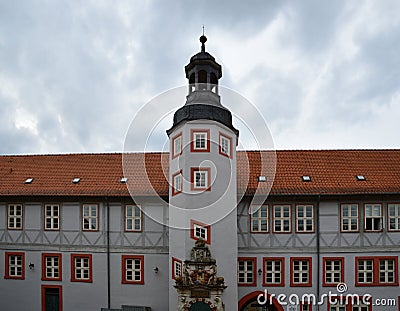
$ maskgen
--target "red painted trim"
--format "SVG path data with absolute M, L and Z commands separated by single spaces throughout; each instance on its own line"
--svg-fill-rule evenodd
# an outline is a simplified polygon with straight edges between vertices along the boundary
M 283 257 L 264 257 L 263 260 L 263 278 L 262 283 L 264 287 L 271 286 L 281 287 L 285 286 L 285 258 Z M 281 263 L 281 282 L 279 283 L 270 283 L 266 282 L 266 262 L 268 261 L 280 261 Z
M 195 224 L 200 226 L 206 229 L 207 233 L 207 238 L 204 243 L 211 244 L 211 229 L 210 225 L 205 224 L 201 222 L 191 219 L 190 222 L 190 235 L 191 239 L 196 240 L 196 241 L 200 239 L 196 237 L 194 233 L 194 226 Z
M 253 211 L 251 211 L 250 216 L 250 232 L 253 234 L 262 234 L 269 233 L 270 231 L 270 209 L 268 204 L 264 204 L 259 208 L 260 210 L 262 206 L 267 206 L 267 230 L 265 231 L 253 231 L 252 220 L 253 222 L 253 215 L 254 215 Z
M 387 229 L 389 232 L 400 232 L 400 229 L 390 229 L 390 225 L 389 212 L 389 205 L 391 204 L 395 205 L 399 205 L 400 203 L 398 202 L 390 202 L 388 203 L 387 204 L 387 212 L 386 219 L 387 217 L 386 221 Z M 399 221 L 400 223 L 400 218 Z M 400 309 L 400 306 L 399 307 Z
M 398 296 L 398 311 L 400 311 L 400 296 Z
M 357 203 L 344 203 L 340 204 L 340 212 L 339 210 L 340 216 L 340 232 L 345 233 L 359 233 L 360 231 L 360 211 L 359 204 Z M 358 220 L 357 223 L 358 230 L 347 230 L 345 232 L 342 228 L 342 206 L 345 205 L 356 205 L 357 207 L 357 216 Z
M 138 205 L 132 204 L 126 204 L 124 207 L 124 213 L 123 211 L 124 217 L 124 232 L 142 232 L 143 230 L 143 225 L 142 210 Z M 127 224 L 126 211 L 128 206 L 137 207 L 139 208 L 140 212 L 140 230 L 132 229 L 127 229 Z M 134 229 L 134 225 L 133 223 L 133 227 Z
M 190 171 L 191 177 L 191 190 L 194 191 L 211 191 L 211 168 L 207 168 L 191 167 L 191 173 Z M 195 188 L 194 186 L 195 178 L 194 176 L 196 171 L 207 171 L 207 184 L 205 188 Z
M 367 232 L 383 232 L 383 229 L 379 230 L 373 230 L 375 229 L 370 230 L 366 229 L 366 205 L 380 205 L 380 211 L 381 219 L 383 216 L 383 204 L 381 203 L 364 203 L 364 231 Z
M 92 254 L 71 254 L 71 282 L 77 282 L 92 283 L 93 281 L 93 275 L 92 258 Z M 88 258 L 89 260 L 89 279 L 76 279 L 75 276 L 75 258 Z
M 290 204 L 273 204 L 272 207 L 272 228 L 272 232 L 276 234 L 287 234 L 292 233 L 292 205 Z M 289 231 L 275 231 L 275 211 L 274 207 L 276 206 L 289 206 Z
M 329 299 L 327 299 L 327 310 L 330 310 L 331 306 L 331 303 L 329 302 L 336 300 L 343 299 L 343 303 L 345 306 L 345 310 L 348 311 L 352 311 L 353 304 L 351 303 L 353 302 L 352 299 L 356 299 L 351 297 L 357 297 L 357 295 L 349 296 L 347 298 L 348 304 L 346 304 L 346 297 L 345 295 L 343 296 L 331 296 L 331 298 Z M 368 306 L 368 311 L 372 311 L 373 301 L 372 297 L 370 295 L 370 303 Z M 358 296 L 358 302 L 362 303 L 363 301 L 363 297 L 365 296 Z M 342 297 L 344 298 L 339 298 Z
M 179 170 L 179 171 L 173 174 L 172 177 L 172 196 L 174 196 L 178 194 L 182 193 L 183 187 L 183 177 L 182 170 Z M 181 175 L 181 190 L 176 191 L 175 178 L 177 176 L 180 175 Z
M 219 132 L 219 154 L 226 157 L 231 158 L 233 157 L 232 137 L 229 136 L 221 132 Z M 230 147 L 229 154 L 222 152 L 221 141 L 221 137 L 223 137 L 230 141 L 229 146 Z
M 251 283 L 239 283 L 239 280 L 238 282 L 238 286 L 243 287 L 257 286 L 257 258 L 255 257 L 238 257 L 238 263 L 239 265 L 239 261 L 252 261 L 253 263 L 253 282 Z
M 182 155 L 183 146 L 182 145 L 183 143 L 182 132 L 181 132 L 172 137 L 171 142 L 172 142 L 171 151 L 172 151 L 171 154 L 172 159 L 174 159 Z M 174 149 L 175 143 L 175 139 L 179 138 L 180 136 L 181 142 L 181 148 L 179 152 L 180 153 L 175 153 L 175 147 Z
M 190 151 L 193 152 L 210 152 L 210 130 L 208 129 L 191 129 L 190 132 Z M 197 133 L 206 133 L 206 149 L 196 149 L 195 147 L 195 143 L 194 134 Z
M 60 253 L 42 253 L 42 280 L 45 281 L 61 281 L 62 279 L 62 254 Z M 46 258 L 48 257 L 58 257 L 59 265 L 59 277 L 57 278 L 50 278 L 46 276 Z
M 308 301 L 308 302 L 301 301 L 300 304 L 300 311 L 303 311 L 303 306 L 308 306 L 308 308 L 309 306 L 308 311 L 312 311 L 312 303 Z
M 176 280 L 178 276 L 179 277 L 182 277 L 182 273 L 183 267 L 182 260 L 178 259 L 179 258 L 172 257 L 172 279 Z M 180 275 L 176 275 L 175 272 L 175 263 L 179 263 L 181 266 L 181 273 Z
M 376 256 L 378 257 L 371 256 L 357 257 L 356 255 L 355 260 L 355 286 L 363 287 L 374 286 L 399 286 L 398 260 L 398 256 Z M 358 261 L 361 260 L 373 260 L 373 282 L 371 283 L 359 283 L 358 280 Z M 394 260 L 394 277 L 395 275 L 394 283 L 382 283 L 380 282 L 379 273 L 379 261 L 382 260 Z
M 261 291 L 254 291 L 244 296 L 239 300 L 238 307 L 239 311 L 243 311 L 243 308 L 250 302 L 257 299 L 257 298 L 261 294 L 264 298 L 265 292 Z M 283 307 L 282 307 L 276 299 L 275 297 L 272 297 L 272 303 L 274 307 L 275 307 L 277 311 L 284 311 Z M 267 295 L 267 301 L 271 300 L 270 299 L 270 295 L 268 293 Z
M 81 205 L 81 217 L 82 231 L 89 232 L 98 232 L 99 230 L 100 225 L 99 222 L 99 214 L 100 210 L 98 204 L 96 203 L 85 203 Z M 84 206 L 93 206 L 93 205 L 97 207 L 96 217 L 97 221 L 96 219 L 97 228 L 93 230 L 91 229 L 84 229 L 84 214 L 83 209 L 84 211 Z
M 42 305 L 41 309 L 42 311 L 46 311 L 45 294 L 45 290 L 48 288 L 57 288 L 59 291 L 59 311 L 62 311 L 63 309 L 63 301 L 62 286 L 58 285 L 41 285 L 41 303 Z
M 294 214 L 295 212 L 295 232 L 299 234 L 311 234 L 315 233 L 315 205 L 313 204 L 296 204 Z M 297 214 L 297 210 L 299 206 L 311 206 L 312 208 L 312 226 L 313 230 L 311 231 L 298 231 L 298 227 L 297 223 L 298 219 Z
M 61 227 L 61 214 L 60 216 L 61 210 L 61 205 L 56 203 L 55 204 L 49 203 L 47 203 L 43 205 L 44 214 L 43 212 L 44 221 L 43 225 L 44 231 L 60 231 Z M 58 206 L 58 229 L 56 229 L 46 228 L 46 206 Z
M 19 231 L 24 229 L 24 205 L 20 203 L 12 203 L 7 205 L 7 229 L 10 230 Z M 21 206 L 21 228 L 10 228 L 9 225 L 9 209 L 10 205 L 14 206 L 19 205 Z
M 337 286 L 338 283 L 330 283 L 326 282 L 326 261 L 331 260 L 340 261 L 341 265 L 341 279 L 339 283 L 341 283 L 345 282 L 344 277 L 344 257 L 323 257 L 323 275 L 322 273 L 323 278 L 322 282 L 322 286 L 326 287 L 330 287 Z
M 291 257 L 290 260 L 290 286 L 293 287 L 311 287 L 312 285 L 312 257 Z M 305 261 L 303 260 L 308 261 L 308 265 L 309 271 L 308 269 L 309 278 L 308 283 L 294 283 L 293 277 L 294 269 L 294 262 L 297 261 Z
M 23 252 L 5 252 L 5 274 L 4 278 L 7 279 L 13 279 L 24 280 L 25 278 L 25 253 Z M 22 267 L 21 276 L 10 276 L 9 273 L 9 257 L 12 256 L 21 256 L 22 258 L 21 263 Z
M 124 284 L 130 284 L 143 285 L 144 283 L 144 256 L 142 255 L 122 255 L 122 272 L 121 283 Z M 135 281 L 127 280 L 126 277 L 126 260 L 129 259 L 139 259 L 141 264 L 141 280 L 139 281 Z

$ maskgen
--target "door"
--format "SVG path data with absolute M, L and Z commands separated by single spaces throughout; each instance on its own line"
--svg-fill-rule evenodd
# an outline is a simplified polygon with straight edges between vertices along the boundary
M 211 309 L 206 303 L 202 302 L 197 302 L 195 303 L 191 306 L 190 311 L 211 311 Z
M 42 311 L 62 311 L 61 300 L 62 302 L 61 295 L 62 295 L 61 290 L 61 286 L 48 286 L 44 285 L 43 287 L 42 285 Z

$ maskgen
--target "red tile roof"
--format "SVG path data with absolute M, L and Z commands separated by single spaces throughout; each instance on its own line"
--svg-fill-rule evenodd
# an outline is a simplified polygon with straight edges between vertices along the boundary
M 400 193 L 400 149 L 398 150 L 310 150 L 276 151 L 276 174 L 270 194 L 282 195 L 331 194 Z M 41 195 L 72 196 L 76 195 L 91 196 L 129 196 L 126 184 L 120 183 L 120 179 L 123 175 L 122 153 L 113 154 L 80 154 L 0 156 L 0 195 Z M 129 188 L 137 195 L 153 195 L 152 188 L 160 195 L 168 195 L 168 184 L 166 176 L 168 176 L 168 153 L 131 153 L 126 167 L 134 176 L 128 179 Z M 272 181 L 273 171 L 272 152 L 238 151 L 238 191 L 253 194 L 258 187 L 262 192 L 267 191 Z M 266 175 L 267 182 L 258 183 L 258 175 Z M 311 182 L 302 182 L 301 175 L 310 175 Z M 356 174 L 365 176 L 366 181 L 356 181 Z M 266 158 L 267 167 L 261 168 L 261 158 Z M 24 181 L 30 177 L 35 178 L 31 184 L 25 184 Z M 80 182 L 76 184 L 72 183 L 74 177 L 80 177 Z M 149 188 L 148 179 L 153 187 Z

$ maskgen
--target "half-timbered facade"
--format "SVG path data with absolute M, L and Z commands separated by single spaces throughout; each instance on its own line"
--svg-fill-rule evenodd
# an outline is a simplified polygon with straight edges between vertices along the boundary
M 206 112 L 202 117 L 178 120 L 170 131 L 171 153 L 129 154 L 136 178 L 123 176 L 123 154 L 81 154 L 0 156 L 0 296 L 4 310 L 134 310 L 223 310 L 224 306 L 230 306 L 225 310 L 273 310 L 382 311 L 399 310 L 400 198 L 400 150 L 310 150 L 276 151 L 276 176 L 262 167 L 261 158 L 272 151 L 236 151 L 237 131 L 222 119 L 212 117 Z M 186 217 L 188 228 L 170 230 L 168 225 L 175 217 L 170 206 L 197 206 L 201 202 L 185 195 L 190 192 L 203 192 L 205 201 L 211 198 L 216 201 L 223 186 L 223 178 L 214 183 L 210 182 L 215 169 L 224 172 L 225 161 L 234 159 L 234 188 L 229 188 L 229 205 L 233 205 L 233 212 L 222 222 L 215 224 L 205 217 Z M 205 82 L 205 88 L 191 89 L 194 97 L 210 91 L 217 100 L 218 89 L 214 87 L 221 75 L 219 65 L 202 50 L 187 67 L 189 83 Z M 341 301 L 337 298 L 327 299 L 329 292 L 362 298 L 371 295 L 371 300 Z M 259 189 L 272 189 L 266 200 L 255 206 Z M 211 160 L 217 167 L 203 168 L 199 163 L 205 159 Z M 145 160 L 148 169 L 144 171 L 134 165 Z M 149 181 L 160 200 L 156 200 L 145 181 Z M 237 193 L 244 193 L 243 198 L 236 202 Z M 217 103 L 210 109 L 221 109 Z M 213 68 L 203 67 L 203 61 Z M 210 145 L 210 135 L 216 145 Z M 132 198 L 132 192 L 140 203 Z

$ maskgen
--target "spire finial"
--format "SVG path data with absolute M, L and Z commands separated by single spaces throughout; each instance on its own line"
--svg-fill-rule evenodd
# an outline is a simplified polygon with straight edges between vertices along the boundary
M 205 43 L 207 40 L 207 38 L 204 34 L 204 30 L 205 28 L 203 23 L 202 30 L 203 28 L 203 33 L 201 37 L 200 38 L 200 42 L 202 43 L 201 50 L 203 52 L 205 52 Z

